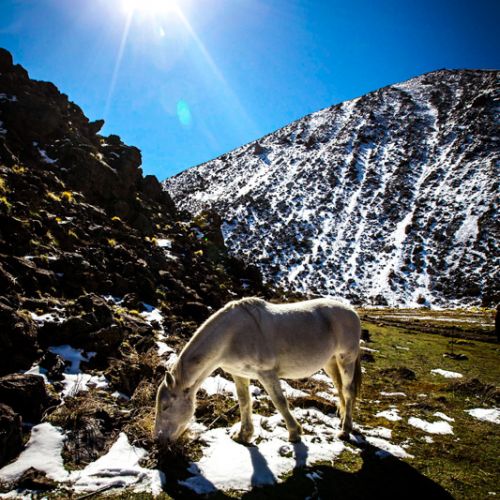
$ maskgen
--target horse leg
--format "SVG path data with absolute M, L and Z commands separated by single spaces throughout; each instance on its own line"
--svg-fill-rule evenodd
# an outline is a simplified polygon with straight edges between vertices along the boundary
M 252 401 L 249 389 L 249 379 L 233 375 L 232 376 L 235 383 L 240 410 L 241 422 L 239 432 L 235 432 L 231 437 L 236 441 L 243 443 L 247 443 L 251 440 L 254 430 L 252 419 Z
M 338 367 L 342 381 L 342 391 L 345 402 L 345 409 L 343 417 L 341 420 L 341 431 L 339 435 L 340 439 L 348 439 L 349 435 L 352 430 L 352 409 L 356 396 L 356 383 L 354 379 L 356 368 L 356 360 L 346 356 L 339 355 L 337 358 Z
M 323 368 L 332 380 L 337 390 L 339 399 L 339 404 L 338 413 L 340 418 L 342 419 L 345 413 L 345 401 L 343 393 L 343 387 L 342 380 L 336 358 L 334 355 Z
M 302 428 L 301 426 L 290 412 L 287 400 L 283 394 L 281 386 L 278 378 L 274 372 L 259 373 L 259 379 L 277 409 L 282 415 L 289 433 L 289 440 L 292 442 L 296 442 L 300 440 L 300 436 L 302 433 Z

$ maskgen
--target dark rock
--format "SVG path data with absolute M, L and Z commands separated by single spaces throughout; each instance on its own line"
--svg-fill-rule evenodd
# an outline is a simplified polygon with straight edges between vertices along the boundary
M 3 403 L 0 403 L 0 467 L 1 467 L 13 458 L 17 456 L 21 450 L 23 445 L 22 435 L 21 418 L 19 414 L 15 413 L 11 407 Z
M 63 375 L 66 365 L 64 359 L 60 356 L 50 351 L 46 351 L 40 363 L 40 367 L 47 370 L 47 377 L 52 380 L 61 380 L 64 378 Z
M 36 469 L 31 467 L 25 471 L 17 482 L 16 487 L 21 490 L 40 491 L 49 491 L 57 487 L 58 483 L 54 480 L 48 477 L 45 472 Z
M 7 72 L 11 70 L 13 66 L 13 59 L 11 54 L 6 49 L 2 48 L 0 48 L 0 72 Z
M 200 323 L 209 317 L 211 312 L 207 306 L 199 302 L 187 302 L 182 305 L 182 313 L 191 318 L 195 321 Z
M 160 183 L 157 178 L 153 175 L 146 175 L 142 180 L 142 190 L 145 195 L 149 198 L 153 200 L 158 201 L 163 197 L 164 192 L 162 187 Z
M 35 324 L 27 315 L 17 312 L 12 308 L 0 302 L 0 375 L 30 368 L 37 356 L 37 332 Z
M 104 125 L 105 121 L 101 119 L 91 122 L 90 121 L 88 125 L 89 129 L 89 132 L 94 135 L 98 133 Z
M 22 416 L 24 421 L 35 423 L 40 421 L 45 411 L 50 407 L 58 403 L 58 400 L 48 394 L 43 377 L 31 374 L 12 374 L 0 378 L 0 400 L 11 407 L 16 412 Z

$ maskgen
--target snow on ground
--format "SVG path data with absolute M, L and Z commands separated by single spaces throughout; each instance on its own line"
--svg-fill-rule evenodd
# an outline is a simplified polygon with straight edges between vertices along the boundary
M 57 313 L 44 313 L 46 314 L 39 315 L 34 312 L 30 312 L 31 318 L 41 326 L 46 322 L 56 323 L 60 323 L 64 322 L 65 317 L 55 314 Z
M 399 415 L 398 410 L 396 407 L 391 407 L 390 409 L 378 412 L 375 416 L 375 417 L 380 418 L 385 418 L 390 421 L 398 421 L 402 419 L 403 418 Z
M 468 414 L 477 419 L 484 421 L 500 424 L 500 409 L 496 408 L 487 409 L 483 408 L 474 408 L 476 409 L 465 410 Z
M 330 461 L 346 449 L 346 444 L 335 437 L 335 433 L 339 430 L 340 422 L 338 418 L 326 416 L 317 410 L 295 409 L 294 414 L 302 422 L 305 433 L 301 442 L 293 444 L 288 441 L 288 432 L 280 415 L 276 414 L 268 418 L 254 415 L 253 420 L 255 428 L 255 441 L 258 445 L 246 446 L 234 442 L 230 437 L 231 432 L 238 428 L 239 423 L 231 429 L 221 428 L 208 431 L 203 435 L 203 441 L 207 446 L 200 461 L 192 465 L 189 470 L 195 475 L 181 483 L 200 494 L 209 493 L 217 489 L 249 490 L 253 487 L 277 483 L 281 476 L 297 467 L 323 460 Z
M 403 392 L 391 392 L 381 391 L 380 394 L 381 396 L 390 397 L 406 397 L 406 394 Z
M 71 473 L 71 481 L 76 492 L 94 491 L 104 487 L 128 487 L 132 486 L 134 491 L 148 491 L 157 496 L 162 490 L 162 485 L 165 476 L 158 470 L 147 469 L 140 466 L 139 461 L 148 453 L 142 448 L 131 446 L 125 433 L 121 433 L 106 455 L 87 465 L 82 471 L 75 471 Z
M 209 396 L 216 394 L 223 394 L 228 395 L 234 399 L 237 399 L 236 390 L 234 382 L 230 381 L 219 375 L 215 375 L 206 378 L 201 385 L 200 388 L 205 390 Z M 253 396 L 257 396 L 261 394 L 261 390 L 256 386 L 250 384 L 250 392 Z
M 429 422 L 419 418 L 415 417 L 410 417 L 408 421 L 410 425 L 431 434 L 453 434 L 453 428 L 448 422 L 443 420 L 434 422 Z
M 104 487 L 131 487 L 135 491 L 148 491 L 157 496 L 162 491 L 163 475 L 160 471 L 143 468 L 139 465 L 139 461 L 147 454 L 146 450 L 130 445 L 127 437 L 124 433 L 120 433 L 119 437 L 107 453 L 81 470 L 69 472 L 64 468 L 61 452 L 63 447 L 64 435 L 59 428 L 53 426 L 49 423 L 42 423 L 32 428 L 31 437 L 24 450 L 14 462 L 0 469 L 0 480 L 9 483 L 18 480 L 26 470 L 32 467 L 45 473 L 51 479 L 69 485 L 78 493 L 97 490 Z
M 437 368 L 439 369 L 433 369 L 432 368 L 431 373 L 440 375 L 446 378 L 461 378 L 464 376 L 460 373 L 441 369 Z
M 66 371 L 71 374 L 75 374 L 79 373 L 80 369 L 80 362 L 83 361 L 87 362 L 97 353 L 93 352 L 90 352 L 84 355 L 82 350 L 74 348 L 69 345 L 60 345 L 58 346 L 53 346 L 49 347 L 49 351 L 60 356 L 67 362 L 71 363 L 71 365 Z
M 62 397 L 73 396 L 80 392 L 88 391 L 90 387 L 93 387 L 101 389 L 105 389 L 109 387 L 108 381 L 104 375 L 94 375 L 86 373 L 79 373 L 73 374 L 63 373 L 64 380 L 62 382 L 64 386 L 62 393 Z
M 64 436 L 60 429 L 51 425 L 50 423 L 42 423 L 33 427 L 31 431 L 31 436 L 25 448 L 15 461 L 0 469 L 0 480 L 9 483 L 14 481 L 20 477 L 23 473 L 31 467 L 46 473 L 49 478 L 58 481 L 66 481 L 70 474 L 65 470 L 61 453 L 63 446 Z
M 96 354 L 92 351 L 85 354 L 83 350 L 75 348 L 69 345 L 62 345 L 58 346 L 53 346 L 49 347 L 49 351 L 62 357 L 65 361 L 70 363 L 63 374 L 64 379 L 62 381 L 64 388 L 62 392 L 62 397 L 73 396 L 79 392 L 88 391 L 90 386 L 104 389 L 109 387 L 108 382 L 104 375 L 94 375 L 87 373 L 82 373 L 80 367 L 81 361 L 88 361 Z M 34 373 L 32 368 L 29 373 Z
M 436 412 L 432 415 L 434 416 L 442 419 L 448 422 L 453 422 L 456 420 L 453 418 L 448 416 L 442 412 Z
M 168 239 L 161 239 L 161 238 L 155 240 L 156 245 L 162 248 L 165 248 L 170 249 L 172 246 L 172 240 Z

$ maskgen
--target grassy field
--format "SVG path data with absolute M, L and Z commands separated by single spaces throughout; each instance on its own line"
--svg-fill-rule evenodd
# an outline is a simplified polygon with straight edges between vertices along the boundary
M 259 488 L 243 494 L 236 492 L 218 492 L 213 498 L 337 498 L 343 499 L 366 498 L 436 498 L 481 499 L 500 494 L 498 451 L 500 447 L 500 428 L 498 424 L 478 420 L 466 413 L 466 409 L 499 407 L 500 393 L 497 386 L 500 376 L 499 345 L 491 340 L 492 316 L 490 311 L 459 312 L 455 324 L 452 311 L 443 315 L 449 321 L 440 321 L 444 312 L 425 312 L 426 319 L 413 319 L 408 313 L 402 314 L 397 326 L 386 324 L 380 316 L 388 315 L 387 310 L 382 313 L 372 310 L 362 324 L 369 331 L 371 340 L 364 344 L 364 374 L 362 394 L 355 413 L 355 422 L 364 428 L 382 426 L 392 431 L 392 442 L 403 446 L 414 458 L 399 459 L 391 456 L 380 457 L 380 450 L 371 445 L 354 443 L 333 462 L 317 464 L 293 471 L 279 485 Z M 409 424 L 411 417 L 431 422 L 443 420 L 433 415 L 439 411 L 451 419 L 452 435 L 430 434 Z M 310 391 L 311 397 L 290 401 L 296 407 L 318 406 L 311 383 L 289 381 L 295 387 Z M 391 421 L 374 415 L 390 408 L 396 409 L 401 420 Z M 463 378 L 451 379 L 432 373 L 433 368 L 462 374 Z M 172 496 L 191 496 L 188 491 L 171 489 Z M 444 323 L 444 335 L 436 334 Z M 380 393 L 402 393 L 406 395 L 384 395 Z M 452 335 L 459 328 L 462 335 Z M 321 409 L 328 412 L 328 402 Z
M 465 411 L 475 408 L 499 408 L 500 345 L 494 341 L 491 311 L 398 311 L 369 309 L 361 312 L 364 337 L 370 339 L 363 343 L 363 388 L 354 413 L 355 426 L 363 434 L 379 429 L 390 435 L 390 442 L 409 455 L 403 459 L 386 453 L 376 443 L 359 438 L 353 439 L 341 454 L 330 460 L 299 467 L 280 477 L 279 484 L 255 488 L 250 491 L 218 491 L 207 497 L 213 499 L 241 498 L 246 499 L 399 499 L 419 498 L 427 500 L 445 498 L 468 499 L 486 499 L 500 494 L 499 474 L 500 424 L 475 419 Z M 144 466 L 156 468 L 160 462 L 167 478 L 166 491 L 158 498 L 202 498 L 177 482 L 190 476 L 186 470 L 189 461 L 198 461 L 204 450 L 197 441 L 187 444 L 178 455 L 160 461 L 153 453 Z M 197 421 L 226 428 L 239 420 L 239 414 L 234 400 L 221 394 L 208 396 L 200 394 L 198 400 Z M 308 395 L 288 400 L 293 408 L 316 408 L 326 414 L 335 414 L 335 405 L 321 396 L 325 389 L 324 382 L 310 380 L 288 381 L 294 388 L 303 390 Z M 94 498 L 145 499 L 152 497 L 147 493 L 131 493 L 117 489 L 90 495 Z M 434 434 L 410 424 L 416 422 L 450 426 L 452 433 Z M 255 401 L 254 411 L 266 416 L 275 412 L 268 398 L 264 396 Z M 431 371 L 436 369 L 463 375 L 452 379 Z M 377 414 L 387 411 L 399 419 L 391 420 Z

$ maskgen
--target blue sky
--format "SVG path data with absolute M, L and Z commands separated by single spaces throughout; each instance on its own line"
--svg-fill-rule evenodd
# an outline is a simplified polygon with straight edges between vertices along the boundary
M 206 161 L 279 128 L 307 114 L 387 85 L 439 68 L 475 68 L 500 69 L 498 26 L 500 21 L 500 0 L 420 0 L 412 2 L 385 0 L 84 0 L 0 0 L 0 45 L 11 51 L 16 61 L 27 68 L 32 78 L 52 81 L 92 119 L 103 118 L 107 121 L 102 133 L 117 133 L 126 142 L 142 149 L 144 172 L 155 174 L 161 180 L 184 169 Z

